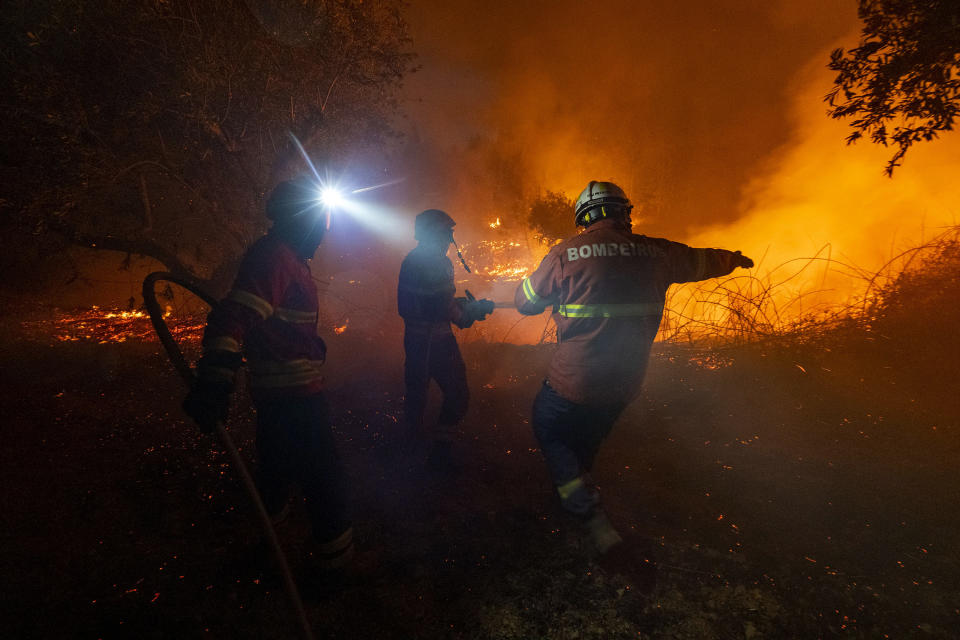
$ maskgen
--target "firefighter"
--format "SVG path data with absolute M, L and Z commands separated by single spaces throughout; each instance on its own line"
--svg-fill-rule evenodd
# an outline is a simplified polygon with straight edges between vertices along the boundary
M 490 301 L 456 298 L 452 264 L 446 254 L 453 241 L 454 220 L 444 211 L 432 209 L 421 212 L 415 219 L 415 238 L 419 243 L 403 260 L 399 274 L 398 291 L 398 310 L 405 323 L 404 343 L 405 411 L 407 439 L 413 438 L 421 431 L 430 380 L 435 380 L 442 391 L 443 401 L 427 463 L 429 467 L 439 471 L 455 471 L 457 466 L 452 457 L 452 447 L 457 426 L 466 413 L 469 399 L 465 365 L 451 327 L 451 323 L 462 329 L 484 319 L 494 306 Z
M 590 473 L 596 453 L 624 408 L 641 389 L 652 344 L 662 317 L 667 288 L 674 283 L 692 282 L 728 274 L 736 267 L 752 268 L 753 262 L 739 252 L 692 247 L 676 242 L 631 233 L 631 203 L 622 189 L 611 182 L 590 181 L 575 203 L 575 222 L 583 232 L 553 247 L 534 273 L 520 283 L 514 298 L 519 313 L 532 316 L 552 307 L 559 345 L 532 408 L 532 425 L 563 508 L 582 521 L 598 553 L 604 554 L 623 540 L 601 508 L 598 489 L 592 483 Z
M 289 511 L 288 490 L 294 481 L 301 486 L 312 527 L 314 558 L 319 569 L 335 570 L 347 566 L 353 554 L 353 532 L 348 514 L 343 471 L 333 436 L 320 368 L 326 357 L 326 346 L 317 333 L 318 298 L 308 263 L 324 238 L 327 220 L 311 180 L 300 179 L 280 183 L 271 193 L 266 204 L 266 216 L 273 222 L 268 232 L 246 251 L 231 291 L 208 315 L 197 381 L 184 402 L 184 409 L 204 431 L 214 430 L 216 422 L 225 420 L 242 352 L 249 364 L 251 393 L 257 413 L 256 443 L 258 486 L 268 512 L 279 523 Z

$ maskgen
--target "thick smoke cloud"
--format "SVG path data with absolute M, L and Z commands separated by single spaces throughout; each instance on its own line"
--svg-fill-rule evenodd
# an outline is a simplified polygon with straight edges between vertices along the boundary
M 412 138 L 409 160 L 412 207 L 445 206 L 459 219 L 458 236 L 473 240 L 491 236 L 487 224 L 500 216 L 507 233 L 522 237 L 526 203 L 540 191 L 561 191 L 573 199 L 589 179 L 611 179 L 621 184 L 642 209 L 634 218 L 636 231 L 705 246 L 736 248 L 760 261 L 753 288 L 774 285 L 775 305 L 788 318 L 815 305 L 845 303 L 863 293 L 867 278 L 901 251 L 922 242 L 957 220 L 960 138 L 954 135 L 914 148 L 891 180 L 881 173 L 891 151 L 865 142 L 848 148 L 846 123 L 829 120 L 823 98 L 833 83 L 826 66 L 831 48 L 855 46 L 860 29 L 855 2 L 828 0 L 773 2 L 524 2 L 519 6 L 468 1 L 449 3 L 429 1 L 412 5 L 410 17 L 422 68 L 406 86 Z M 681 289 L 674 298 L 681 305 L 687 294 Z
M 499 215 L 512 219 L 521 205 L 540 190 L 562 191 L 573 198 L 589 179 L 616 179 L 644 208 L 640 227 L 647 233 L 681 238 L 704 225 L 735 220 L 743 188 L 751 184 L 768 155 L 791 138 L 789 111 L 796 72 L 842 35 L 856 32 L 855 3 L 832 0 L 784 3 L 703 1 L 682 3 L 615 1 L 588 3 L 569 1 L 507 3 L 424 1 L 410 5 L 410 18 L 422 68 L 406 86 L 412 135 L 411 188 L 423 200 L 415 206 L 444 206 L 460 214 L 461 231 L 468 218 L 476 228 Z M 825 111 L 817 96 L 811 108 Z
M 779 294 L 794 300 L 803 293 L 806 306 L 841 303 L 864 292 L 867 280 L 893 261 L 883 275 L 894 275 L 903 263 L 895 258 L 960 223 L 960 185 L 954 177 L 960 173 L 960 138 L 948 134 L 941 139 L 912 149 L 891 180 L 882 171 L 893 150 L 864 142 L 848 147 L 843 140 L 849 131 L 844 123 L 826 119 L 816 105 L 831 77 L 821 63 L 826 50 L 798 74 L 788 114 L 790 137 L 781 147 L 770 153 L 744 188 L 737 221 L 704 229 L 690 238 L 692 243 L 710 246 L 734 240 L 745 253 L 764 258 L 758 270 L 771 283 L 789 282 Z M 806 259 L 816 256 L 823 258 L 810 265 Z

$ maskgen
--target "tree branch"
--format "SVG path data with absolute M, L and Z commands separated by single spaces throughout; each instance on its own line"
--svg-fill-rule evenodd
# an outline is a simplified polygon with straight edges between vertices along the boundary
M 63 235 L 67 240 L 76 245 L 85 247 L 130 253 L 152 258 L 163 264 L 167 270 L 176 275 L 197 279 L 197 275 L 173 252 L 149 239 L 141 237 L 129 238 L 120 238 L 114 236 L 83 232 L 65 223 L 51 224 L 51 229 Z

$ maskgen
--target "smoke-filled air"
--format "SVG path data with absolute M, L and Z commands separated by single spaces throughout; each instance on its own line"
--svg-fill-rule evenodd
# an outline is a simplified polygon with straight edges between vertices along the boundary
M 406 82 L 414 165 L 419 169 L 416 187 L 423 206 L 447 206 L 458 219 L 458 232 L 469 242 L 506 242 L 515 275 L 529 273 L 550 246 L 532 239 L 527 221 L 530 204 L 545 192 L 558 192 L 573 200 L 590 179 L 612 180 L 623 186 L 634 205 L 634 232 L 667 237 L 698 246 L 738 247 L 760 263 L 749 277 L 673 291 L 662 335 L 679 326 L 694 333 L 731 327 L 727 304 L 731 295 L 741 301 L 749 326 L 760 331 L 777 330 L 809 312 L 835 312 L 869 296 L 880 280 L 898 273 L 900 254 L 937 236 L 956 222 L 958 141 L 950 136 L 915 151 L 893 180 L 882 172 L 891 150 L 864 142 L 847 146 L 847 123 L 827 118 L 824 100 L 835 75 L 825 68 L 832 48 L 856 44 L 859 25 L 852 2 L 659 3 L 609 2 L 593 9 L 577 2 L 526 3 L 508 8 L 479 3 L 417 3 L 412 9 L 413 36 L 419 45 L 421 69 Z M 539 328 L 512 330 L 512 339 L 537 337 Z M 568 233 L 575 232 L 571 210 Z

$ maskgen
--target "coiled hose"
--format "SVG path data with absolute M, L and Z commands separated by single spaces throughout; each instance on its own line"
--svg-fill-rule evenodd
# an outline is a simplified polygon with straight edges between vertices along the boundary
M 272 523 L 250 473 L 231 437 L 222 423 L 218 422 L 216 426 L 216 432 L 229 454 L 235 469 L 240 476 L 245 489 L 259 516 L 260 524 L 269 541 L 284 579 L 285 586 L 299 620 L 302 635 L 305 640 L 313 640 L 314 636 L 307 617 L 300 594 Z M 176 284 L 186 289 L 204 301 L 212 308 L 218 304 L 217 300 L 200 286 L 196 281 L 167 272 L 152 272 L 143 281 L 142 293 L 145 305 L 156 333 L 173 366 L 184 381 L 188 389 L 193 385 L 196 375 L 193 369 L 184 357 L 168 328 L 163 316 L 163 312 L 156 298 L 155 288 L 156 282 L 168 282 Z

